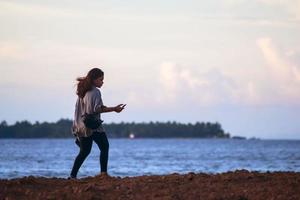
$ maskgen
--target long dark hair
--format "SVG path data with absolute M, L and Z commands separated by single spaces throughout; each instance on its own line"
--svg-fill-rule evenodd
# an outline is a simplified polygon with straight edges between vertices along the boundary
M 78 81 L 77 86 L 77 90 L 76 94 L 81 98 L 83 98 L 85 96 L 86 92 L 92 89 L 93 85 L 93 81 L 100 77 L 104 76 L 104 72 L 101 69 L 97 68 L 92 68 L 85 77 L 78 77 L 76 80 Z

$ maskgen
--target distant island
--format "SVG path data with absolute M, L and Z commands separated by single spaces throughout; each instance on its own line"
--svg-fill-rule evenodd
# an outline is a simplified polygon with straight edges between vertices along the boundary
M 104 124 L 104 127 L 110 138 L 181 138 L 230 138 L 230 134 L 224 132 L 220 123 L 201 122 L 197 122 L 193 124 L 189 123 L 185 124 L 176 122 L 160 122 L 138 123 L 133 122 L 129 123 L 122 122 L 120 123 L 112 123 Z M 0 138 L 66 138 L 73 137 L 71 132 L 72 120 L 68 119 L 61 119 L 54 123 L 44 122 L 43 123 L 37 122 L 33 124 L 28 121 L 17 122 L 12 125 L 8 125 L 6 121 L 2 121 L 0 124 Z

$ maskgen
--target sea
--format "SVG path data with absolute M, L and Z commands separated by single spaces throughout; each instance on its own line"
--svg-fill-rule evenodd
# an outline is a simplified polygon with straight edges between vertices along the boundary
M 249 140 L 227 139 L 117 139 L 109 138 L 110 147 L 109 150 L 108 173 L 112 176 L 126 177 L 146 175 L 159 175 L 176 173 L 185 174 L 190 172 L 214 174 L 244 169 L 251 171 L 265 172 L 286 171 L 300 172 L 300 140 Z M 0 179 L 10 179 L 28 176 L 53 177 L 68 178 L 75 158 L 79 151 L 78 146 L 74 143 L 74 139 L 0 139 Z M 99 159 L 100 151 L 95 143 L 93 143 L 92 151 L 83 164 L 78 173 L 78 178 L 98 175 L 100 171 Z

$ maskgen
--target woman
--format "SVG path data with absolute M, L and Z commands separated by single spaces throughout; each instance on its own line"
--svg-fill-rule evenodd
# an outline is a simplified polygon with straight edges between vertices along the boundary
M 101 175 L 107 175 L 107 167 L 108 159 L 109 145 L 105 131 L 102 125 L 95 129 L 90 129 L 85 126 L 83 122 L 82 117 L 85 113 L 90 114 L 95 113 L 97 118 L 101 119 L 101 113 L 108 112 L 115 112 L 120 113 L 124 108 L 126 104 L 120 104 L 114 107 L 110 107 L 104 106 L 99 88 L 103 85 L 104 75 L 103 71 L 98 68 L 92 68 L 88 73 L 86 77 L 77 78 L 78 83 L 77 86 L 77 94 L 78 96 L 75 108 L 74 120 L 72 129 L 73 133 L 77 138 L 79 142 L 80 149 L 79 153 L 76 157 L 69 179 L 76 178 L 79 169 L 86 158 L 89 154 L 92 146 L 92 142 L 95 141 L 101 151 L 100 155 L 100 159 Z

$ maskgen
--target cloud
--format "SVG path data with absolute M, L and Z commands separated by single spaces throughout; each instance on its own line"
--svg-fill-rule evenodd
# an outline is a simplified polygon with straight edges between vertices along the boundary
M 266 5 L 275 6 L 279 7 L 286 10 L 292 17 L 295 20 L 300 20 L 300 0 L 257 0 L 257 1 Z
M 24 51 L 23 46 L 20 44 L 15 42 L 7 41 L 0 41 L 0 58 L 3 59 L 18 59 L 23 56 Z
M 203 106 L 207 106 L 223 104 L 256 105 L 298 105 L 300 101 L 300 67 L 299 63 L 292 61 L 291 56 L 296 57 L 300 53 L 295 50 L 282 50 L 277 47 L 271 38 L 266 37 L 257 39 L 256 43 L 265 62 L 266 63 L 252 69 L 246 69 L 242 71 L 226 71 L 226 67 L 211 69 L 205 72 L 200 73 L 196 68 L 184 67 L 174 62 L 164 62 L 160 65 L 159 80 L 160 85 L 158 91 L 159 102 L 171 103 L 177 105 L 181 103 L 190 104 L 196 103 Z
M 225 7 L 231 7 L 230 12 L 231 10 L 231 16 L 234 18 L 231 20 L 240 25 L 251 26 L 258 26 L 264 28 L 268 27 L 289 28 L 299 27 L 300 15 L 300 0 L 255 0 L 251 1 L 247 0 L 224 0 Z
M 0 8 L 3 15 L 3 13 L 10 14 L 14 14 L 26 16 L 33 16 L 37 15 L 42 16 L 57 17 L 55 18 L 62 17 L 74 17 L 80 13 L 73 12 L 75 11 L 73 10 L 56 8 L 40 5 L 34 5 L 19 3 L 7 1 L 4 1 L 0 2 Z
M 195 103 L 200 104 L 203 106 L 207 106 L 212 105 L 218 103 L 223 103 L 232 98 L 233 96 L 233 91 L 235 87 L 235 83 L 231 79 L 231 78 L 224 75 L 220 70 L 216 69 L 212 69 L 204 73 L 201 73 L 194 69 L 189 68 L 180 66 L 178 64 L 170 62 L 163 62 L 160 66 L 160 74 L 159 78 L 161 86 L 160 89 L 160 101 L 170 102 L 177 103 L 186 103 L 184 104 Z
M 161 108 L 174 108 L 181 109 L 190 106 L 200 107 L 213 105 L 221 103 L 225 103 L 229 99 L 233 97 L 233 88 L 235 88 L 234 84 L 231 79 L 223 74 L 222 72 L 217 69 L 212 69 L 204 73 L 201 73 L 194 68 L 184 67 L 174 62 L 170 62 L 166 61 L 161 63 L 159 66 L 156 80 L 151 80 L 151 85 L 144 85 L 142 89 L 137 86 L 130 91 L 128 93 L 126 101 L 132 105 L 143 106 L 147 105 L 154 108 L 160 107 Z
M 267 67 L 269 67 L 269 71 L 271 76 L 276 79 L 279 80 L 283 81 L 290 78 L 291 74 L 291 68 L 289 63 L 283 58 L 282 57 L 270 38 L 260 38 L 257 40 L 257 44 L 261 51 L 265 60 L 267 63 Z
M 267 72 L 266 77 L 271 77 L 268 79 L 272 84 L 273 89 L 274 87 L 275 94 L 272 94 L 273 98 L 275 98 L 279 101 L 289 103 L 298 103 L 300 99 L 300 64 L 292 62 L 288 57 L 289 53 L 287 53 L 275 46 L 273 40 L 270 38 L 261 38 L 257 40 L 257 44 L 262 53 L 263 56 L 266 62 Z
M 203 71 L 204 67 L 200 66 L 185 66 L 180 63 L 172 62 L 162 62 L 158 67 L 152 67 L 151 74 L 142 79 L 138 78 L 134 78 L 136 73 L 143 73 L 143 70 L 137 71 L 134 69 L 126 76 L 112 78 L 118 68 L 111 66 L 105 70 L 109 76 L 110 80 L 109 84 L 112 89 L 117 91 L 120 84 L 127 90 L 122 94 L 122 98 L 127 102 L 137 106 L 150 105 L 162 107 L 166 106 L 192 105 L 210 106 L 222 104 L 257 105 L 267 105 L 278 104 L 282 105 L 293 104 L 299 104 L 300 96 L 300 62 L 299 57 L 300 53 L 299 49 L 284 49 L 277 47 L 276 43 L 269 37 L 257 38 L 256 44 L 266 64 L 258 64 L 257 67 L 240 70 L 227 70 L 226 66 L 222 66 L 218 68 L 208 68 L 205 66 L 206 71 Z M 90 66 L 96 66 L 100 63 L 109 62 L 106 60 L 114 60 L 115 55 L 123 55 L 125 52 L 121 49 L 107 49 L 54 43 L 45 41 L 41 43 L 33 45 L 22 43 L 1 43 L 0 56 L 2 61 L 11 59 L 15 60 L 15 67 L 11 66 L 11 69 L 1 68 L 1 71 L 6 75 L 1 82 L 9 82 L 10 77 L 14 76 L 13 82 L 20 82 L 35 85 L 41 78 L 40 73 L 48 81 L 37 84 L 47 86 L 50 82 L 52 86 L 64 85 L 68 87 L 73 84 L 76 77 L 86 72 Z M 26 71 L 19 69 L 30 64 L 30 70 Z M 26 78 L 30 74 L 31 80 Z M 31 74 L 32 70 L 37 73 Z M 64 66 L 63 70 L 60 66 Z
M 161 102 L 171 102 L 176 105 L 180 103 L 184 103 L 188 105 L 212 106 L 224 104 L 255 105 L 263 103 L 262 90 L 260 87 L 263 80 L 251 75 L 247 75 L 245 79 L 241 78 L 243 74 L 233 71 L 227 73 L 226 68 L 213 68 L 201 73 L 194 68 L 183 67 L 175 63 L 169 62 L 165 62 L 160 65 L 160 92 L 159 94 Z

